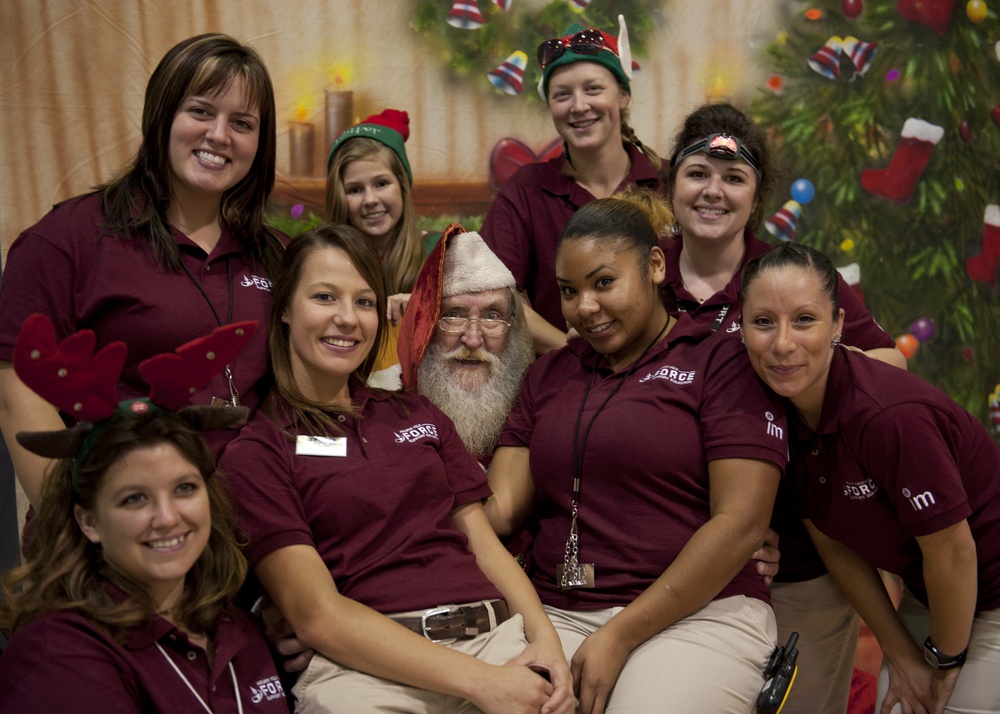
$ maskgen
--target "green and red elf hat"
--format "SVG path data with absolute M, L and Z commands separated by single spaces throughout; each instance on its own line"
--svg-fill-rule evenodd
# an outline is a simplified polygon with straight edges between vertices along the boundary
M 588 27 L 576 22 L 568 28 L 561 37 L 547 40 L 539 45 L 536 55 L 542 70 L 542 76 L 539 82 L 538 91 L 543 101 L 548 102 L 547 91 L 550 78 L 555 69 L 576 62 L 583 61 L 594 62 L 608 69 L 627 92 L 631 92 L 630 83 L 633 72 L 633 65 L 626 22 L 623 15 L 619 15 L 619 36 L 616 38 L 605 32 Z
M 332 143 L 327 162 L 327 173 L 329 173 L 335 153 L 341 145 L 353 138 L 366 137 L 382 143 L 395 153 L 401 162 L 407 174 L 411 187 L 413 182 L 413 178 L 404 145 L 409 136 L 409 118 L 407 112 L 393 109 L 386 109 L 381 113 L 368 117 L 358 124 L 342 132 Z

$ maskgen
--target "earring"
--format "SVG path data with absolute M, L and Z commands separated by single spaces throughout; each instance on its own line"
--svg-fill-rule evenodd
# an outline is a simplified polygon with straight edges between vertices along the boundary
M 833 338 L 831 345 L 833 347 L 837 347 L 840 343 L 842 338 L 839 334 Z
M 674 237 L 680 237 L 682 233 L 682 228 L 678 223 L 674 223 L 671 227 L 671 232 Z
M 741 335 L 740 340 L 741 344 L 746 345 L 745 338 L 741 333 Z
M 564 141 L 562 151 L 562 157 L 566 163 L 570 163 L 571 159 L 569 151 L 568 142 Z

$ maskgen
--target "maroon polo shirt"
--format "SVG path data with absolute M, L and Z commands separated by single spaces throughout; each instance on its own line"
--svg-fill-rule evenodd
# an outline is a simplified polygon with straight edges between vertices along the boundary
M 195 280 L 183 272 L 172 273 L 158 266 L 142 242 L 114 238 L 100 227 L 103 220 L 100 194 L 90 194 L 65 201 L 18 237 L 10 249 L 0 291 L 0 361 L 12 362 L 15 339 L 26 316 L 39 311 L 52 319 L 59 340 L 80 329 L 95 330 L 98 349 L 118 339 L 128 344 L 128 354 L 117 390 L 121 400 L 149 395 L 149 386 L 137 371 L 138 364 L 152 356 L 173 351 L 186 342 L 205 335 L 219 326 L 208 301 L 225 324 L 228 316 L 230 294 L 233 302 L 232 321 L 257 320 L 261 323 L 255 335 L 230 364 L 241 403 L 253 409 L 259 401 L 254 389 L 266 373 L 267 355 L 266 321 L 270 299 L 270 281 L 261 269 L 252 267 L 241 251 L 238 238 L 226 230 L 210 255 L 179 231 L 174 230 L 182 261 Z M 229 389 L 225 375 L 219 374 L 190 400 L 195 404 L 209 404 L 213 396 L 229 400 Z M 216 454 L 235 431 L 207 434 Z
M 481 230 L 482 237 L 490 248 L 511 271 L 520 290 L 525 290 L 534 309 L 553 325 L 564 331 L 567 324 L 562 316 L 560 295 L 555 278 L 555 257 L 558 240 L 564 228 L 577 209 L 596 199 L 592 194 L 560 171 L 565 159 L 558 157 L 548 161 L 523 166 L 508 180 L 495 198 L 484 220 Z M 653 165 L 632 143 L 625 142 L 631 163 L 630 171 L 617 190 L 634 185 L 662 191 L 662 182 Z
M 821 532 L 849 547 L 871 565 L 899 575 L 917 598 L 927 604 L 921 556 L 916 540 L 967 519 L 976 542 L 979 574 L 977 612 L 1000 607 L 1000 448 L 982 425 L 947 395 L 918 376 L 844 349 L 837 349 L 831 365 L 820 422 L 815 435 L 793 417 L 790 467 L 805 513 Z
M 718 459 L 757 459 L 784 467 L 786 457 L 785 420 L 780 401 L 767 393 L 757 379 L 739 342 L 722 338 L 685 315 L 641 361 L 635 373 L 613 372 L 604 358 L 579 339 L 531 364 L 499 445 L 529 448 L 531 472 L 539 505 L 539 530 L 534 542 L 530 575 L 544 603 L 567 610 L 591 610 L 628 604 L 656 580 L 710 516 L 708 462 Z M 596 588 L 559 590 L 554 572 L 562 562 L 570 527 L 576 423 L 580 415 L 580 441 L 599 407 L 622 379 L 626 380 L 599 413 L 591 428 L 583 460 L 579 517 L 580 562 L 596 564 Z M 741 594 L 768 601 L 770 593 L 749 562 L 717 598 Z M 595 375 L 581 415 L 581 405 L 592 371 Z
M 49 612 L 19 629 L 0 658 L 0 712 L 14 714 L 28 712 L 72 712 L 76 714 L 133 714 L 152 712 L 203 712 L 201 704 L 156 646 L 158 644 L 215 714 L 286 714 L 290 709 L 267 644 L 249 616 L 236 608 L 221 620 L 212 638 L 214 649 L 210 665 L 203 649 L 191 643 L 184 632 L 157 616 L 146 626 L 134 630 L 122 645 L 79 613 L 71 611 Z M 236 679 L 237 692 L 229 666 L 231 662 Z M 237 707 L 237 695 L 243 708 Z
M 747 227 L 744 232 L 745 248 L 741 264 L 726 288 L 700 304 L 685 288 L 681 277 L 679 263 L 682 241 L 678 240 L 666 251 L 665 303 L 670 311 L 685 311 L 698 321 L 711 325 L 720 331 L 739 339 L 740 300 L 739 289 L 743 270 L 751 260 L 775 247 L 755 237 L 751 229 Z M 771 526 L 780 536 L 780 569 L 776 580 L 780 582 L 798 582 L 813 579 L 826 573 L 826 569 L 794 508 L 794 493 L 788 479 L 783 479 L 778 494 Z M 838 276 L 841 307 L 845 310 L 844 343 L 864 350 L 895 347 L 894 341 L 877 323 L 842 277 Z
M 294 426 L 290 407 L 275 394 L 276 421 L 260 412 L 225 450 L 220 465 L 230 478 L 244 530 L 250 539 L 245 551 L 252 566 L 277 549 L 293 545 L 315 546 L 341 593 L 385 614 L 501 597 L 479 568 L 463 534 L 454 527 L 450 514 L 457 507 L 491 495 L 483 469 L 466 450 L 450 419 L 424 397 L 412 393 L 373 391 L 352 379 L 350 398 L 362 417 L 338 416 L 346 441 L 346 456 L 297 454 L 297 436 L 311 433 Z

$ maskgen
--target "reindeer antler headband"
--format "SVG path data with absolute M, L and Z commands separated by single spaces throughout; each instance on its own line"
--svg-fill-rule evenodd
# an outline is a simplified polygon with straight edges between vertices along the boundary
M 242 407 L 185 406 L 191 397 L 225 367 L 253 335 L 259 324 L 255 321 L 240 322 L 218 328 L 209 335 L 187 343 L 172 354 L 161 354 L 141 362 L 137 370 L 151 386 L 149 397 L 119 402 L 116 387 L 127 353 L 127 346 L 122 342 L 111 343 L 95 353 L 96 337 L 92 330 L 81 330 L 57 344 L 53 323 L 45 315 L 33 314 L 24 323 L 15 344 L 13 366 L 22 382 L 56 407 L 82 422 L 72 429 L 47 432 L 19 432 L 16 440 L 29 451 L 48 458 L 75 458 L 73 477 L 75 491 L 77 473 L 94 441 L 116 415 L 141 414 L 151 410 L 176 412 L 196 430 L 205 431 L 221 428 L 246 416 L 246 409 Z

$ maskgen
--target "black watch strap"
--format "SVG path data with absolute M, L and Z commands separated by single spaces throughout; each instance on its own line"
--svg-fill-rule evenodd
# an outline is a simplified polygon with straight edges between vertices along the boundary
M 956 655 L 946 655 L 936 648 L 929 635 L 924 643 L 924 655 L 927 662 L 934 668 L 940 670 L 947 670 L 961 667 L 965 662 L 967 653 L 967 649 Z

